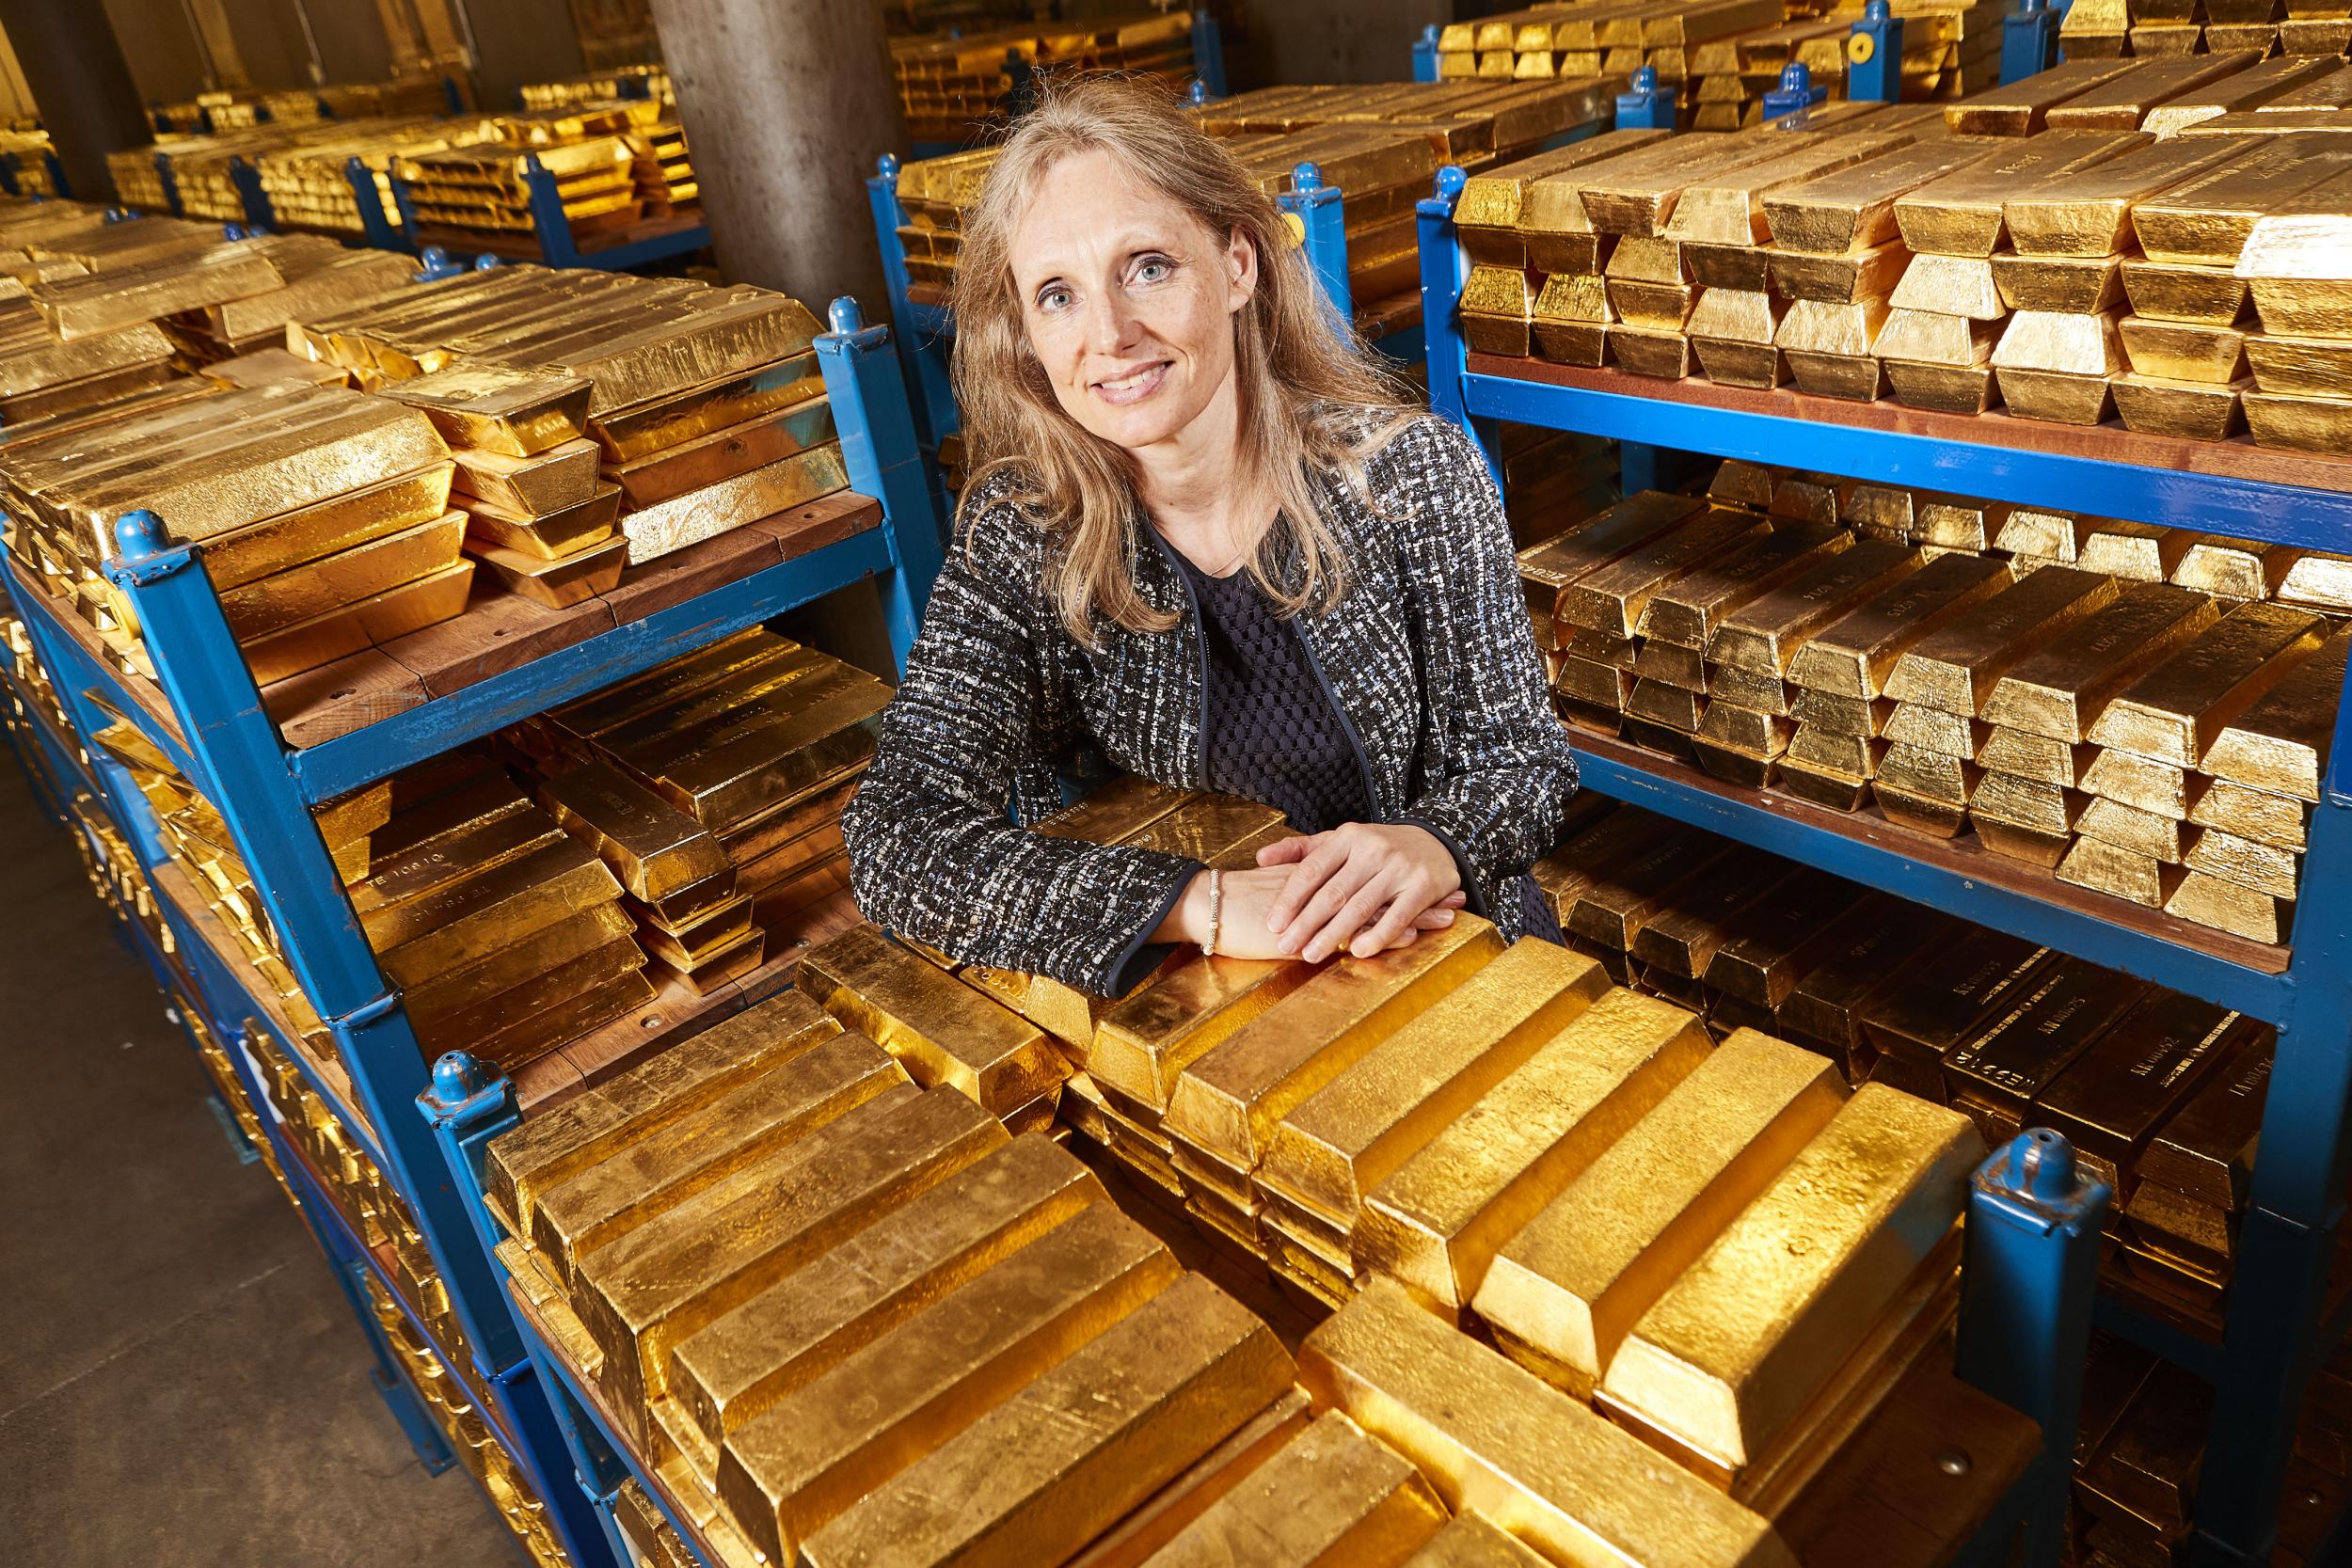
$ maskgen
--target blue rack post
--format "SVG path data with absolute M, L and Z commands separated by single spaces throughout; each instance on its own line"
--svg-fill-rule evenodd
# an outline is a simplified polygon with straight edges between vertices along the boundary
M 1863 17 L 1851 25 L 1845 45 L 1847 63 L 1847 98 L 1855 102 L 1899 103 L 1901 96 L 1901 70 L 1904 37 L 1904 20 L 1892 14 L 1887 0 L 1867 0 Z
M 1439 80 L 1439 45 L 1441 31 L 1438 24 L 1425 24 L 1411 45 L 1411 80 L 1417 83 L 1434 83 Z
M 343 174 L 353 192 L 364 245 L 375 248 L 414 253 L 415 248 L 405 223 L 396 224 L 385 214 L 383 191 L 374 173 L 355 154 L 345 160 Z
M 1203 6 L 1193 10 L 1191 35 L 1195 75 L 1204 86 L 1209 96 L 1218 98 L 1228 96 L 1228 90 L 1221 31 L 1214 14 Z
M 1779 124 L 1788 129 L 1803 129 L 1807 122 L 1811 108 L 1827 101 L 1828 87 L 1812 82 L 1809 68 L 1802 62 L 1792 62 L 1783 67 L 1778 83 L 1765 94 L 1762 106 L 1765 122 Z
M 2002 42 L 2000 81 L 2005 85 L 2046 70 L 2058 62 L 2060 43 L 2059 29 L 2063 9 L 2046 0 L 2020 0 L 2019 7 L 2005 19 Z
M 2076 897 L 2051 897 L 2048 877 L 1925 839 L 1865 832 L 1842 815 L 1690 776 L 1639 749 L 1578 735 L 1585 785 L 1864 883 L 2216 1003 L 2275 1025 L 2279 1036 L 2251 1191 L 2217 1351 L 2111 1298 L 2097 1304 L 2102 1323 L 2213 1380 L 2217 1389 L 2186 1560 L 2201 1568 L 2261 1561 L 2270 1547 L 2300 1398 L 2312 1371 L 2343 1339 L 2352 1303 L 2322 1321 L 2325 1289 L 2340 1226 L 2352 1129 L 2352 702 L 2339 707 L 2328 770 L 2312 819 L 2290 945 L 2284 952 L 2145 920 L 2121 903 L 2111 918 Z M 1809 419 L 1756 405 L 1772 400 L 1728 392 L 1719 404 L 1591 386 L 1591 373 L 1471 366 L 1457 319 L 1466 264 L 1451 216 L 1464 177 L 1449 167 L 1419 209 L 1431 404 L 1482 437 L 1492 421 L 1521 422 L 1699 452 L 2302 547 L 2342 551 L 2352 535 L 2352 484 L 2287 484 L 2090 457 L 1985 425 L 1939 424 L 1931 434 Z
M 246 228 L 255 233 L 275 230 L 276 220 L 273 204 L 262 182 L 258 169 L 242 155 L 230 157 L 228 171 L 233 187 L 238 193 Z
M 385 984 L 309 812 L 311 806 L 438 752 L 723 638 L 861 578 L 878 578 L 895 658 L 903 666 L 943 552 L 942 532 L 922 473 L 899 369 L 884 328 L 865 326 L 852 301 L 839 300 L 816 345 L 852 488 L 880 501 L 881 523 L 324 744 L 291 752 L 278 738 L 194 548 L 171 544 L 151 512 L 122 516 L 108 574 L 140 627 L 161 688 L 135 687 L 68 628 L 43 594 L 15 595 L 33 644 L 83 736 L 125 715 L 219 811 L 292 969 L 332 1036 L 349 1087 L 329 1080 L 290 1038 L 278 1042 L 411 1210 L 473 1357 L 466 1379 L 488 1394 L 498 1425 L 526 1475 L 547 1497 L 574 1561 L 590 1568 L 602 1527 L 569 1487 L 547 1489 L 572 1463 L 560 1424 L 432 1132 L 413 1112 L 429 1072 L 396 990 Z M 241 968 L 213 952 L 198 930 L 181 928 L 182 946 L 216 1033 L 231 1038 L 246 1021 L 272 1015 Z M 123 771 L 102 757 L 94 771 L 71 764 L 123 830 L 151 877 L 167 858 L 151 816 Z
M 159 150 L 153 154 L 152 163 L 159 176 L 167 212 L 173 216 L 184 215 L 176 172 L 169 154 Z
M 1349 323 L 1355 314 L 1347 266 L 1347 251 L 1343 192 L 1324 183 L 1318 166 L 1304 161 L 1295 167 L 1289 188 L 1278 195 L 1278 208 L 1291 223 L 1310 269 L 1341 324 Z

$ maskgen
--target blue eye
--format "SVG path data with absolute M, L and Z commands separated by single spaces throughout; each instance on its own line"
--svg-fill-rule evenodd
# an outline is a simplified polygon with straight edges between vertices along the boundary
M 1165 280 L 1171 276 L 1174 270 L 1174 263 L 1165 257 L 1152 257 L 1140 262 L 1136 273 L 1136 280 L 1145 283 L 1154 283 Z
M 1067 307 L 1071 300 L 1071 292 L 1065 288 L 1055 287 L 1041 293 L 1038 300 L 1039 308 L 1048 311 L 1057 311 Z

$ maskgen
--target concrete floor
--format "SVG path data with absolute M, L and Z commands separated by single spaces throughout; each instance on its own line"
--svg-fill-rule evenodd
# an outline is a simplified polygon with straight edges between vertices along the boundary
M 119 944 L 63 832 L 43 817 L 12 757 L 0 761 L 0 1562 L 28 1568 L 510 1568 L 524 1559 L 463 1471 L 427 1476 L 371 1385 L 368 1345 L 307 1230 L 262 1166 L 239 1164 L 205 1098 L 209 1082 L 140 962 Z

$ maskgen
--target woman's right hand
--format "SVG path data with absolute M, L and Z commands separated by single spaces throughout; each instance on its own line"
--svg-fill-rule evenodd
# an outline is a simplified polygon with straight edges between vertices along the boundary
M 1293 867 L 1283 866 L 1232 870 L 1222 872 L 1222 907 L 1216 933 L 1216 950 L 1220 955 L 1248 958 L 1282 958 L 1295 956 L 1282 952 L 1279 939 L 1268 925 L 1268 915 L 1292 877 Z M 1155 941 L 1203 943 L 1210 932 L 1209 872 L 1197 873 L 1152 937 Z M 1444 929 L 1451 925 L 1466 898 L 1458 890 L 1420 913 L 1389 946 L 1391 951 L 1410 945 L 1420 932 Z

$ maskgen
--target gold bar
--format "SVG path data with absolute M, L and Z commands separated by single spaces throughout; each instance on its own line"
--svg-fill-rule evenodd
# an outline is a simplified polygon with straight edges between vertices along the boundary
M 1166 1246 L 1111 1205 L 1092 1205 L 964 1282 L 730 1433 L 720 1457 L 717 1492 L 738 1525 L 770 1561 L 788 1561 L 810 1535 L 1013 1395 L 1037 1373 L 1091 1341 L 1174 1283 L 1183 1271 Z
M 2222 729 L 2199 761 L 2204 772 L 2240 784 L 2312 802 L 2318 801 L 2352 635 L 2339 631 L 2261 698 Z
M 781 458 L 743 473 L 623 515 L 621 526 L 629 542 L 629 559 L 632 564 L 653 560 L 763 517 L 770 516 L 845 488 L 849 482 L 836 440 Z
M 2262 1033 L 2262 1024 L 2199 999 L 2159 990 L 2143 999 L 2122 1022 L 2096 1041 L 2035 1098 L 2033 1117 L 2065 1134 L 2079 1149 L 2103 1158 L 2119 1168 L 2131 1168 L 2153 1135 L 2227 1063 L 2231 1062 Z
M 2154 1133 L 2139 1164 L 2141 1181 L 2169 1188 L 2188 1198 L 2231 1213 L 2242 1209 L 2249 1193 L 2252 1163 L 2260 1133 L 2273 1058 L 2273 1045 L 2266 1029 L 2257 1029 L 2257 1037 Z
M 1300 1376 L 1319 1405 L 1339 1410 L 1413 1462 L 1455 1509 L 1510 1521 L 1513 1533 L 1553 1562 L 1639 1562 L 1652 1568 L 1793 1568 L 1796 1559 L 1765 1520 L 1677 1466 L 1665 1464 L 1635 1438 L 1422 1309 L 1392 1281 L 1373 1280 L 1357 1299 L 1314 1330 L 1302 1346 Z
M 2126 258 L 2122 267 L 2125 293 L 2134 311 L 2140 317 L 2224 328 L 2238 321 L 2251 296 L 2248 282 L 2233 276 L 2233 261 L 2212 265 L 2195 265 Z
M 2078 837 L 2055 870 L 2059 879 L 2151 908 L 2161 908 L 2180 883 L 2183 873 L 2147 854 L 2111 845 L 2096 838 Z
M 382 853 L 373 857 L 372 875 L 351 888 L 350 898 L 370 939 L 391 946 L 425 929 L 395 907 L 456 880 L 482 874 L 535 850 L 564 841 L 562 830 L 547 813 L 527 809 L 498 815 L 443 837 L 427 847 Z
M 2310 806 L 2293 798 L 2246 786 L 2216 777 L 2191 807 L 2190 821 L 2264 844 L 2298 852 L 2307 847 Z
M 1536 182 L 1603 159 L 1614 157 L 1659 139 L 1664 132 L 1629 129 L 1605 132 L 1577 143 L 1482 171 L 1469 181 L 1456 203 L 1455 221 L 1476 262 L 1522 267 L 1527 263 L 1527 245 L 1520 228 L 1527 197 Z
M 739 824 L 790 802 L 807 791 L 826 784 L 871 756 L 880 710 L 887 704 L 891 689 L 850 667 L 838 666 L 806 684 L 797 696 L 748 715 L 723 737 L 661 767 L 657 782 L 667 796 L 715 828 Z M 624 759 L 649 772 L 640 757 L 625 754 Z
M 1791 579 L 1725 616 L 1708 641 L 1709 660 L 1746 673 L 1778 678 L 1786 672 L 1799 646 L 1820 628 L 1912 571 L 1922 560 L 1917 548 L 1893 540 L 1872 538 L 1860 541 L 1812 570 Z
M 2082 1484 L 2087 1494 L 2107 1499 L 2130 1520 L 2161 1541 L 2183 1531 L 2204 1452 L 2213 1402 L 2212 1386 L 2170 1363 L 2159 1363 L 2120 1420 L 2110 1448 L 2083 1474 Z
M 1650 1110 L 1707 1055 L 1709 1041 L 1694 1014 L 1629 990 L 1609 991 L 1436 1136 L 1367 1197 L 1355 1235 L 1358 1270 L 1399 1278 L 1441 1312 L 1454 1317 L 1474 1295 L 1496 1251 L 1570 1180 Z
M 2091 728 L 2089 739 L 2185 768 L 2197 767 L 2204 752 L 2225 728 L 2318 648 L 2325 623 L 2308 613 L 2279 605 L 2253 603 L 2234 608 L 2201 637 L 2165 660 L 2114 698 Z
M 515 457 L 485 448 L 460 448 L 452 450 L 456 464 L 455 491 L 514 515 L 535 517 L 578 506 L 594 499 L 598 486 L 596 445 L 583 438 L 574 438 L 525 457 Z
M 2043 128 L 2051 108 L 2106 86 L 2132 70 L 2133 61 L 2074 59 L 1991 91 L 1972 94 L 1963 103 L 1946 106 L 1947 126 L 1955 135 L 1991 135 L 2028 138 Z
M 1068 1069 L 1043 1032 L 898 944 L 870 924 L 861 924 L 802 956 L 797 984 L 828 1010 L 868 1035 L 904 1063 L 920 1085 L 949 1085 L 999 1117 L 1058 1085 Z
M 1068 1568 L 1142 1568 L 1155 1551 L 1294 1440 L 1312 1418 L 1306 1392 L 1294 1388 L 1219 1443 L 1070 1560 Z
M 1987 929 L 1975 928 L 1931 956 L 1915 971 L 1883 987 L 1858 1009 L 1862 1030 L 1878 1052 L 1923 1064 L 1937 1063 L 1994 1010 L 2010 1004 L 2048 966 L 2050 952 L 2021 938 Z
M 475 878 L 463 879 L 397 907 L 403 939 L 377 949 L 377 959 L 387 977 L 405 988 L 441 976 L 576 911 L 584 905 L 618 897 L 619 886 L 602 862 L 582 846 L 569 841 L 549 845 Z
M 1996 681 L 1984 705 L 1984 717 L 1994 724 L 2070 743 L 2082 742 L 2114 696 L 2175 651 L 2192 642 L 2218 619 L 2219 608 L 2203 596 L 2160 583 L 2124 585 L 2111 602 L 2011 668 Z
M 670 1352 L 679 1342 L 853 1233 L 920 1196 L 1009 1140 L 1002 1126 L 966 1098 L 945 1087 L 916 1092 L 901 1086 L 866 1102 L 617 1238 L 581 1261 L 573 1299 L 576 1311 L 604 1357 L 599 1372 L 615 1412 L 641 1440 L 646 1402 L 664 1394 Z
M 420 1030 L 439 1032 L 451 1020 L 523 984 L 550 969 L 584 956 L 619 938 L 630 937 L 634 927 L 617 902 L 593 904 L 476 961 L 448 972 L 420 985 L 404 987 L 404 1006 Z
M 491 1141 L 485 1159 L 485 1185 L 491 1208 L 518 1238 L 530 1235 L 540 1195 L 695 1112 L 766 1069 L 843 1031 L 801 992 L 784 992 L 652 1057 L 615 1078 L 539 1114 Z
M 2117 1026 L 2151 991 L 2145 981 L 2074 959 L 2063 959 L 2041 972 L 2014 999 L 2007 1010 L 1958 1044 L 1943 1060 L 1946 1073 L 1955 1091 L 2007 1107 L 2019 1116 L 2109 1029 Z
M 2046 127 L 2053 130 L 2127 132 L 2138 129 L 2147 113 L 2157 105 L 2212 85 L 2257 62 L 2258 52 L 2242 50 L 2145 62 L 2125 74 L 2048 108 L 2045 117 Z
M 1491 925 L 1464 915 L 1443 931 L 1427 933 L 1409 946 L 1364 960 L 1345 955 L 1193 1062 L 1177 1079 L 1168 1104 L 1166 1131 L 1244 1172 L 1256 1165 L 1278 1121 L 1382 1040 L 1416 1018 L 1504 951 Z
M 563 561 L 613 538 L 621 494 L 617 485 L 598 483 L 589 500 L 535 518 L 508 514 L 477 499 L 467 509 L 469 540 L 545 561 Z
M 421 410 L 452 446 L 482 448 L 517 458 L 533 455 L 583 436 L 591 386 L 586 381 L 470 359 L 427 375 L 388 385 L 383 395 Z
M 1735 1033 L 1502 1247 L 1478 1291 L 1472 1307 L 1512 1359 L 1582 1400 L 1588 1397 L 1633 1323 L 1837 1112 L 1844 1089 L 1826 1058 L 1745 1028 Z
M 1959 1216 L 1970 1174 L 1983 1156 L 1983 1144 L 1967 1117 L 1875 1085 L 1866 1085 L 1634 1325 L 1600 1382 L 1604 1395 L 1727 1470 L 1740 1471 L 1764 1454 L 1872 1325 L 1880 1311 L 1929 1259 Z
M 1847 305 L 1891 293 L 1913 259 L 1911 252 L 1898 242 L 1887 242 L 1843 253 L 1825 255 L 1776 248 L 1768 253 L 1771 285 L 1788 297 Z
M 1742 508 L 1712 508 L 1654 540 L 1562 587 L 1554 612 L 1555 623 L 1596 630 L 1611 636 L 1629 638 L 1646 632 L 1649 605 L 1653 597 L 1730 548 L 1743 545 L 1764 530 L 1766 519 Z
M 1692 134 L 1678 147 L 1680 158 L 1655 169 L 1630 170 L 1625 162 L 1614 161 L 1590 166 L 1581 177 L 1582 212 L 1596 231 L 1645 238 L 1663 235 L 1683 188 L 1766 160 L 1788 150 L 1787 142 L 1751 136 Z
M 2133 223 L 2142 251 L 2154 262 L 2226 268 L 2233 266 L 2258 219 L 2348 165 L 2344 151 L 2315 138 L 2291 138 L 2253 150 L 2165 192 L 2134 203 Z
M 1704 648 L 1726 615 L 1835 556 L 1853 541 L 1851 534 L 1830 523 L 1797 523 L 1775 528 L 1762 538 L 1747 542 L 1726 559 L 1702 567 L 1652 595 L 1643 620 L 1643 630 L 1651 640 L 1685 648 Z
M 1813 635 L 1797 652 L 1788 668 L 1790 682 L 1848 698 L 1869 700 L 1884 695 L 1886 679 L 1903 654 L 1914 644 L 2013 581 L 2005 564 L 1977 556 L 1955 554 L 1940 557 Z
M 1702 506 L 1701 499 L 1641 491 L 1552 541 L 1519 554 L 1518 568 L 1523 579 L 1531 585 L 1549 585 L 1557 595 L 1586 575 L 1677 528 Z M 1556 601 L 1553 610 L 1555 620 L 1560 620 Z
M 607 977 L 552 1004 L 518 1017 L 501 1002 L 487 1007 L 480 1015 L 459 1015 L 444 1022 L 427 1049 L 444 1049 L 444 1040 L 471 1040 L 466 1048 L 504 1070 L 511 1070 L 652 1002 L 657 991 L 644 974 L 643 949 L 631 957 L 617 943 L 566 968 L 564 985 L 578 984 L 580 974 L 600 972 Z M 508 994 L 531 1000 L 543 1000 L 548 989 L 544 982 Z
M 2028 193 L 2004 201 L 2004 216 L 2015 250 L 2024 255 L 2106 258 L 2135 248 L 2131 212 L 2136 202 L 2157 196 L 2222 163 L 2238 159 L 2238 150 L 2220 138 L 2163 140 L 2059 178 L 2043 181 Z
M 616 539 L 590 546 L 564 560 L 553 561 L 492 546 L 475 545 L 469 552 L 508 591 L 552 609 L 564 609 L 614 589 L 627 563 L 627 543 Z
M 566 831 L 589 843 L 614 871 L 625 890 L 637 898 L 658 902 L 732 869 L 724 851 L 698 821 L 606 763 L 591 762 L 537 782 L 539 797 Z
M 1274 1127 L 1256 1180 L 1269 1188 L 1352 1226 L 1365 1196 L 1605 991 L 1608 978 L 1597 963 L 1548 942 L 1523 937 L 1411 1022 L 1379 1042 Z
M 1099 1182 L 1077 1160 L 1046 1139 L 1022 1136 L 830 1251 L 679 1344 L 672 1357 L 669 1386 L 706 1440 L 714 1447 L 747 1421 L 801 1390 L 1015 1252 L 1089 1208 L 1110 1202 Z
M 444 460 L 426 468 L 209 538 L 199 549 L 216 591 L 225 594 L 254 581 L 440 518 L 447 512 L 453 466 Z
M 2352 346 L 2342 341 L 2286 338 L 2258 334 L 2241 340 L 2256 384 L 2264 392 L 2341 398 L 2352 393 Z M 2344 596 L 2340 590 L 2323 603 L 2339 604 Z
M 1342 1413 L 1321 1415 L 1301 1435 L 1240 1481 L 1151 1560 L 1153 1568 L 1230 1568 L 1236 1560 L 1236 1544 L 1247 1543 L 1248 1560 L 1263 1568 L 1305 1568 L 1343 1560 L 1378 1568 L 1392 1568 L 1437 1533 L 1447 1513 L 1412 1464 L 1366 1435 Z
M 2088 313 L 2116 310 L 2125 303 L 2121 255 L 2084 257 L 2019 255 L 2004 252 L 1991 258 L 1991 271 L 2001 303 L 2011 309 Z
M 2273 598 L 2290 568 L 2304 553 L 2285 546 L 2202 536 L 2191 542 L 2172 578 L 2177 585 L 2226 597 L 2245 599 Z
M 2113 601 L 2117 589 L 2112 580 L 2074 568 L 2054 566 L 2036 572 L 1969 610 L 1905 652 L 1886 682 L 1885 694 L 1898 701 L 1973 718 L 2003 673 L 2070 626 Z
M 2006 230 L 2004 202 L 2022 184 L 2087 168 L 2147 144 L 2143 135 L 2055 131 L 2026 138 L 2012 150 L 1977 163 L 1898 198 L 1894 212 L 1905 243 L 1915 252 L 1986 258 L 1999 248 Z
M 1909 145 L 1915 139 L 1909 132 L 1892 129 L 1831 135 L 1753 164 L 1738 172 L 1692 182 L 1683 188 L 1664 233 L 1685 243 L 1701 242 L 1741 246 L 1758 245 L 1772 236 L 1765 207 L 1771 192 L 1783 186 L 1797 185 Z
M 1421 1551 L 1407 1560 L 1404 1568 L 1542 1568 L 1543 1560 L 1531 1549 L 1474 1513 L 1464 1513 L 1451 1520 Z
M 2275 944 L 2285 942 L 2291 932 L 2293 904 L 2233 881 L 2201 871 L 2189 871 L 2167 894 L 2162 906 L 2167 913 L 2260 942 Z
M 1280 960 L 1245 960 L 1221 956 L 1195 958 L 1110 1007 L 1098 1021 L 1088 1056 L 1089 1070 L 1099 1081 L 1138 1103 L 1164 1111 L 1179 1075 L 1195 1060 L 1316 974 L 1313 966 Z
M 818 1531 L 802 1548 L 806 1568 L 1010 1568 L 1065 1560 L 1288 1391 L 1295 1368 L 1269 1328 L 1199 1275 L 1190 1274 Z
M 535 1204 L 528 1238 L 553 1275 L 568 1286 L 576 1283 L 585 1257 L 785 1146 L 907 1082 L 905 1073 L 879 1047 L 860 1035 L 843 1034 L 813 1038 L 796 1053 L 771 1058 L 764 1071 L 659 1131 L 633 1141 L 566 1180 L 545 1187 Z
M 1838 257 L 1888 243 L 1898 236 L 1895 203 L 1903 195 L 2013 149 L 2010 144 L 1984 137 L 1926 139 L 1915 146 L 1798 185 L 1773 190 L 1765 198 L 1766 215 L 1776 249 Z
M 1580 890 L 1572 905 L 1563 898 L 1563 925 L 1571 932 L 1614 952 L 1628 952 L 1645 923 L 1661 907 L 1678 882 L 1693 872 L 1715 863 L 1725 852 L 1725 846 L 1709 835 L 1687 831 L 1672 831 L 1655 837 L 1635 854 L 1597 870 Z
M 2118 322 L 2119 334 L 2136 374 L 2163 380 L 2190 381 L 2224 386 L 2239 381 L 2247 372 L 2246 335 L 2233 327 L 2202 324 L 2151 320 L 2133 315 Z
M 2190 776 L 2185 769 L 2117 750 L 2099 750 L 2078 783 L 2081 787 L 2114 803 L 2178 822 L 2185 820 L 2191 802 Z

